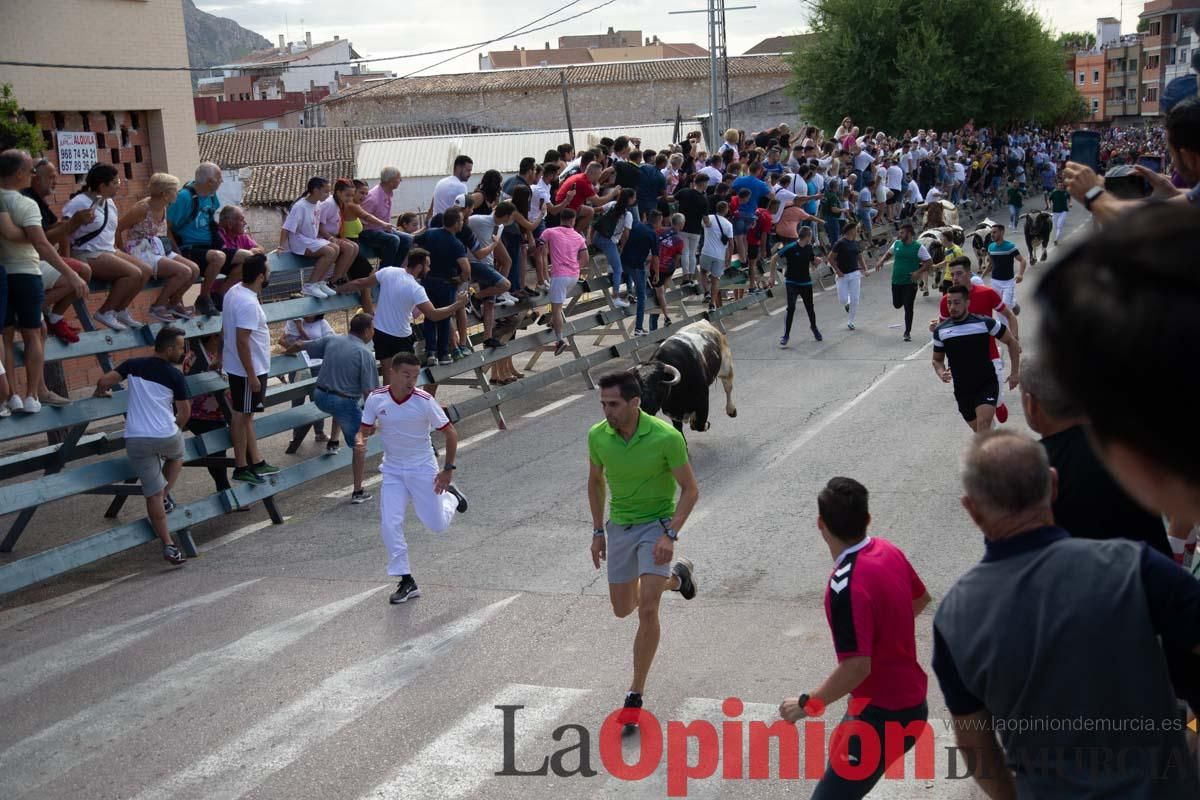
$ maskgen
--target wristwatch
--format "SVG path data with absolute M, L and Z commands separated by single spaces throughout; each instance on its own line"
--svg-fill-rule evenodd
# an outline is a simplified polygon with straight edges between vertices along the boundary
M 678 540 L 678 532 L 673 529 L 665 521 L 660 523 L 661 526 L 665 535 L 673 542 Z
M 593 537 L 600 537 L 605 535 L 606 533 L 605 529 L 601 527 L 597 527 L 593 529 Z
M 808 712 L 806 707 L 810 700 L 810 695 L 807 693 L 801 693 L 798 697 L 798 707 L 804 712 L 805 716 L 808 716 Z
M 452 471 L 456 470 L 456 466 L 451 463 L 446 463 L 443 467 L 443 471 L 448 471 L 446 470 Z
M 1104 187 L 1100 186 L 1094 186 L 1085 193 L 1084 200 L 1085 209 L 1089 211 L 1094 200 L 1106 191 Z

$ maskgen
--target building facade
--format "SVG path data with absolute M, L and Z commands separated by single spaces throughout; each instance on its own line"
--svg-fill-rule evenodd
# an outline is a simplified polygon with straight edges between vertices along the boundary
M 1125 35 L 1117 42 L 1104 49 L 1105 65 L 1104 81 L 1105 91 L 1104 109 L 1106 119 L 1118 125 L 1138 123 L 1141 117 L 1142 99 L 1145 95 L 1143 80 L 1143 51 L 1141 34 Z
M 1200 19 L 1200 0 L 1153 0 L 1146 4 L 1140 18 L 1146 22 L 1146 32 L 1142 43 L 1144 51 L 1143 77 L 1145 88 L 1142 99 L 1141 112 L 1145 117 L 1160 115 L 1159 103 L 1161 90 L 1170 80 L 1189 74 L 1191 53 L 1198 44 L 1195 40 L 1195 30 Z

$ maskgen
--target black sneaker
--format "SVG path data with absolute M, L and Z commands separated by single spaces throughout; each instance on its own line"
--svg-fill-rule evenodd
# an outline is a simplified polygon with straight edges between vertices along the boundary
M 353 491 L 351 498 L 351 504 L 362 504 L 374 498 L 373 495 L 363 490 Z
M 248 467 L 242 467 L 234 470 L 231 476 L 233 480 L 256 485 L 263 485 L 267 482 Z
M 458 503 L 456 507 L 456 512 L 461 514 L 466 512 L 468 508 L 468 501 L 464 494 L 452 483 L 447 486 L 447 491 L 458 499 Z
M 906 342 L 910 342 L 912 341 L 910 333 L 905 333 L 903 336 L 903 340 Z
M 672 566 L 672 574 L 678 577 L 680 582 L 680 586 L 678 590 L 682 597 L 686 600 L 692 599 L 696 596 L 697 588 L 693 575 L 694 569 L 694 565 L 689 559 L 680 557 Z
M 337 438 L 328 440 L 326 447 L 326 453 L 329 455 L 336 455 L 340 450 L 341 443 Z
M 194 306 L 196 311 L 205 316 L 217 316 L 218 310 L 211 296 L 199 296 L 196 300 Z
M 485 348 L 496 349 L 503 348 L 506 344 L 495 337 L 489 337 L 482 342 L 482 346 Z
M 623 734 L 630 734 L 636 731 L 641 716 L 640 711 L 643 706 L 643 701 L 641 693 L 632 692 L 627 692 L 624 702 L 622 711 L 619 716 L 619 721 L 623 726 Z
M 823 341 L 823 337 L 819 330 L 815 327 L 811 329 L 814 337 L 817 342 Z
M 297 453 L 303 443 L 299 440 L 291 440 L 285 450 L 285 454 L 291 455 Z
M 389 598 L 390 604 L 402 604 L 413 598 L 420 597 L 421 595 L 420 591 L 411 575 L 404 575 L 399 582 L 396 590 Z
M 165 560 L 171 564 L 176 566 L 184 564 L 187 558 L 177 546 L 173 544 L 169 544 L 163 546 L 163 556 Z
M 164 511 L 168 514 L 172 513 L 177 507 L 177 503 L 169 493 L 164 493 Z

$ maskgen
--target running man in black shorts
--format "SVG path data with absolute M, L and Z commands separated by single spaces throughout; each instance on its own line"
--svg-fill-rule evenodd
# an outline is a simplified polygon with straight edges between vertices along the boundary
M 935 372 L 944 383 L 953 382 L 955 396 L 960 413 L 971 428 L 979 434 L 991 429 L 999 394 L 998 380 L 990 353 L 990 340 L 993 336 L 1008 347 L 1012 363 L 1012 372 L 1008 381 L 1010 389 L 1015 389 L 1018 381 L 1021 347 L 1002 320 L 970 314 L 968 308 L 970 290 L 966 286 L 954 285 L 947 292 L 949 318 L 934 328 L 932 364 Z M 947 355 L 950 359 L 952 370 L 945 367 Z

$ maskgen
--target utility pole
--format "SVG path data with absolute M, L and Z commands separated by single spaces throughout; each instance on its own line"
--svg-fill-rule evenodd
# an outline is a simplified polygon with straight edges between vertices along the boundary
M 707 13 L 710 71 L 710 85 L 708 147 L 713 153 L 719 145 L 722 133 L 730 122 L 729 108 L 730 104 L 728 74 L 728 59 L 726 45 L 726 28 L 725 11 L 754 9 L 755 5 L 727 7 L 724 0 L 707 0 L 706 10 L 673 11 L 669 14 Z
M 574 149 L 575 144 L 569 106 L 567 83 L 565 71 L 560 71 L 560 75 L 563 98 L 565 115 L 569 137 L 569 142 Z

